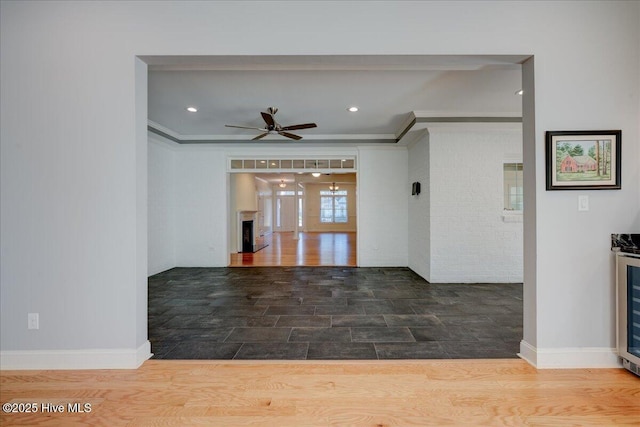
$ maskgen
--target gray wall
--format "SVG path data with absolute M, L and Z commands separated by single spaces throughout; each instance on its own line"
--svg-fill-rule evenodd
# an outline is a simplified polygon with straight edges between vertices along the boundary
M 147 202 L 146 75 L 137 55 L 443 54 L 532 54 L 536 66 L 525 65 L 524 88 L 536 87 L 525 94 L 524 159 L 530 197 L 525 210 L 525 322 L 524 349 L 528 358 L 540 366 L 611 364 L 614 341 L 613 263 L 609 250 L 609 233 L 640 230 L 639 124 L 640 110 L 640 3 L 607 1 L 579 2 L 312 2 L 2 2 L 0 7 L 1 145 L 1 343 L 3 367 L 29 355 L 49 357 L 52 350 L 66 350 L 57 366 L 76 366 L 73 354 L 98 361 L 92 366 L 106 366 L 92 350 L 105 360 L 124 353 L 117 366 L 133 366 L 149 353 L 146 342 Z M 622 191 L 548 192 L 544 190 L 544 131 L 575 129 L 623 129 Z M 40 312 L 41 330 L 26 330 L 26 313 Z M 590 212 L 577 212 L 577 194 L 590 195 Z M 363 167 L 375 166 L 378 158 L 362 151 Z M 395 259 L 369 257 L 372 263 L 409 259 L 406 252 Z M 276 15 L 288 25 L 276 25 L 263 17 Z M 227 179 L 218 169 L 210 172 L 212 179 Z M 578 238 L 569 247 L 559 235 Z M 203 245 L 219 238 L 216 234 L 204 237 Z M 402 189 L 410 181 L 405 168 Z M 268 34 L 269 44 L 258 42 Z M 359 179 L 366 182 L 365 168 Z

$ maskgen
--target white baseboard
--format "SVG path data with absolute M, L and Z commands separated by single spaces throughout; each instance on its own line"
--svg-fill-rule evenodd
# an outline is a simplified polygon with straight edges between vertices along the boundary
M 122 349 L 98 349 L 76 350 L 45 350 L 23 351 L 0 351 L 0 369 L 5 370 L 57 370 L 70 369 L 74 370 L 83 369 L 135 369 L 152 356 L 150 342 L 146 341 L 136 350 Z
M 519 356 L 534 366 L 539 369 L 568 369 L 591 368 L 619 368 L 622 366 L 614 348 L 598 347 L 553 348 L 537 348 L 524 341 L 521 341 Z
M 532 366 L 537 367 L 537 355 L 536 348 L 532 346 L 523 339 L 520 343 L 520 352 L 518 356 L 526 361 L 532 365 Z

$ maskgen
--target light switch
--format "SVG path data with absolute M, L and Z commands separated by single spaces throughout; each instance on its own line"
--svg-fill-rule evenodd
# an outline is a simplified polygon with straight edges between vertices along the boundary
M 582 195 L 578 196 L 578 211 L 589 211 L 589 196 L 585 195 Z
M 28 329 L 35 329 L 35 330 L 39 329 L 39 313 L 28 313 Z

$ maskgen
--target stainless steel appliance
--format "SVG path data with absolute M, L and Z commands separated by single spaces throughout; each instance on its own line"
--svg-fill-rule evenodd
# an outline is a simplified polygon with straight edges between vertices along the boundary
M 617 320 L 616 324 L 617 330 L 617 353 L 621 357 L 624 368 L 640 376 L 640 254 L 629 252 L 616 252 L 616 268 Z

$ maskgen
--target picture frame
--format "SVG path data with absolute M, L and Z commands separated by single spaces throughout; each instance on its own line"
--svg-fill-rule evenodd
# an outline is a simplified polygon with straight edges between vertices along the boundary
M 591 131 L 586 130 L 582 131 L 546 131 L 546 190 L 616 190 L 621 189 L 621 130 Z

